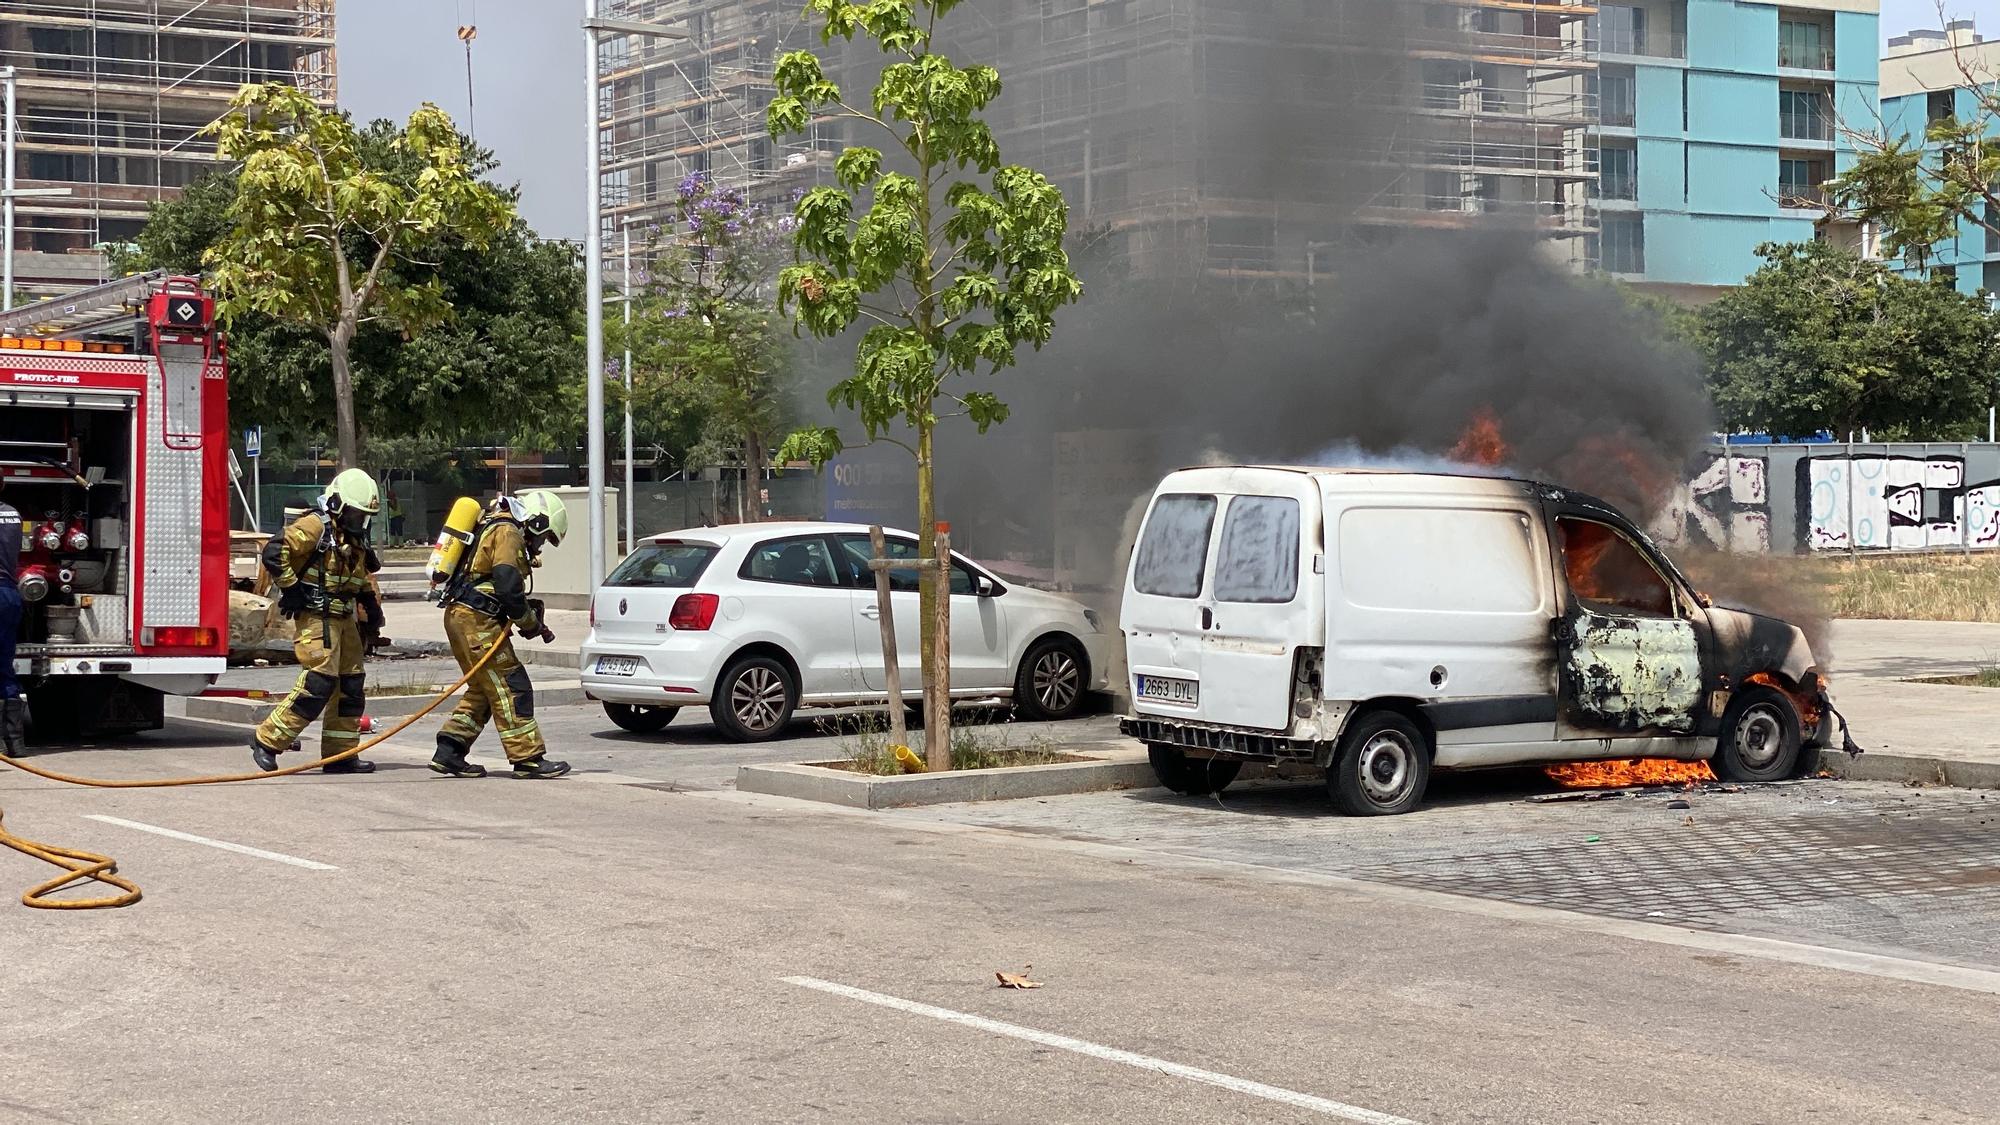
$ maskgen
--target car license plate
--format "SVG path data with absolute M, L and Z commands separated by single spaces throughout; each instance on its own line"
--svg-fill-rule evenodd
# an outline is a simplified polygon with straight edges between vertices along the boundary
M 597 674 L 602 675 L 627 677 L 635 675 L 639 665 L 638 658 L 605 656 L 599 658 L 596 667 Z
M 1138 697 L 1149 700 L 1191 706 L 1198 705 L 1198 685 L 1196 681 L 1154 676 L 1138 676 Z

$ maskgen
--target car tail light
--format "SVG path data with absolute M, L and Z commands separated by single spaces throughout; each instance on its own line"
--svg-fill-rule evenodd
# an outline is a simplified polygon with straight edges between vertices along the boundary
M 210 648 L 216 643 L 216 630 L 204 627 L 150 627 L 141 629 L 140 641 L 143 647 Z
M 669 624 L 673 629 L 681 631 L 706 631 L 711 627 L 719 607 L 719 597 L 713 594 L 691 593 L 682 595 L 677 599 L 669 615 Z

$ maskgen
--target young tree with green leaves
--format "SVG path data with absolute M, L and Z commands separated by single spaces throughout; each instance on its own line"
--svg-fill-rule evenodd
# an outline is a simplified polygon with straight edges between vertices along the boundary
M 403 261 L 396 269 L 406 283 L 436 283 L 453 315 L 413 338 L 387 319 L 362 323 L 351 345 L 356 413 L 365 467 L 412 467 L 396 449 L 423 449 L 433 453 L 495 441 L 532 445 L 543 428 L 563 434 L 551 448 L 573 449 L 582 428 L 582 384 L 572 376 L 583 363 L 584 283 L 580 259 L 572 245 L 540 239 L 518 219 L 479 250 L 446 233 L 421 262 Z M 230 320 L 232 415 L 265 428 L 268 445 L 330 437 L 335 413 L 328 342 L 323 331 L 241 308 Z M 238 170 L 222 169 L 191 184 L 178 198 L 154 204 L 136 243 L 115 260 L 120 271 L 164 270 L 199 275 L 206 253 L 229 234 L 239 182 Z M 414 178 L 424 165 L 395 151 L 400 128 L 381 119 L 360 130 L 361 160 L 384 175 Z M 490 153 L 468 147 L 474 171 L 484 177 L 495 166 Z M 576 425 L 561 425 L 573 397 Z M 514 191 L 488 183 L 511 201 Z M 523 400 L 537 404 L 532 412 L 521 411 Z
M 1973 435 L 1995 397 L 2000 361 L 2000 323 L 1983 298 L 1960 293 L 1942 282 L 1911 278 L 1836 246 L 1819 241 L 1759 247 L 1765 264 L 1741 286 L 1699 310 L 1695 341 L 1707 360 L 1711 389 L 1723 420 L 1733 427 L 1798 438 L 1826 430 L 1841 438 L 1867 429 L 1877 439 L 1956 440 Z
M 1928 265 L 1940 244 L 1957 238 L 1964 225 L 2000 236 L 2000 76 L 1973 54 L 1953 45 L 1953 68 L 1962 87 L 1954 92 L 1954 113 L 1922 124 L 1879 120 L 1870 128 L 1843 121 L 1841 131 L 1858 151 L 1850 166 L 1826 185 L 1830 212 L 1873 226 L 1879 231 L 1882 255 L 1920 269 Z M 1948 22 L 1942 2 L 1937 4 L 1941 22 Z M 1969 101 L 1970 112 L 1962 115 L 1955 110 Z
M 822 40 L 871 43 L 887 58 L 869 100 L 858 104 L 847 97 L 816 54 L 790 51 L 778 60 L 767 125 L 774 138 L 805 131 L 817 115 L 831 116 L 883 137 L 885 147 L 849 146 L 835 162 L 836 184 L 812 189 L 796 205 L 798 261 L 780 273 L 779 301 L 808 333 L 829 339 L 865 322 L 853 373 L 829 390 L 830 404 L 855 411 L 869 440 L 895 441 L 900 428 L 917 463 L 919 533 L 923 558 L 935 559 L 934 433 L 941 417 L 966 416 L 982 434 L 1008 414 L 996 393 L 963 385 L 983 367 L 989 376 L 1012 365 L 1021 344 L 1038 349 L 1051 338 L 1056 312 L 1083 294 L 1063 247 L 1069 210 L 1060 190 L 1034 169 L 1003 164 L 996 140 L 981 115 L 1001 91 L 1001 75 L 989 65 L 958 66 L 934 48 L 937 27 L 963 0 L 807 0 L 807 14 L 823 22 Z M 949 666 L 939 655 L 937 631 L 949 593 L 948 575 L 928 569 L 921 575 L 922 654 L 928 705 L 927 741 L 932 768 L 949 768 Z M 791 435 L 779 456 L 823 463 L 842 448 L 837 430 L 819 427 Z
M 788 416 L 778 382 L 790 354 L 779 334 L 770 283 L 788 254 L 795 221 L 749 201 L 742 191 L 718 185 L 705 173 L 696 173 L 679 183 L 669 226 L 647 231 L 648 259 L 626 342 L 634 353 L 633 400 L 635 422 L 655 431 L 670 431 L 691 420 L 701 434 L 690 454 L 720 458 L 725 449 L 739 450 L 746 478 L 738 499 L 738 518 L 746 522 L 757 517 L 757 476 L 768 464 Z
M 203 256 L 225 318 L 249 310 L 322 334 L 329 347 L 338 456 L 344 468 L 360 464 L 351 348 L 362 326 L 383 319 L 411 337 L 449 318 L 452 311 L 436 278 L 413 282 L 406 273 L 449 236 L 477 252 L 514 224 L 515 210 L 507 196 L 479 180 L 462 138 L 445 112 L 428 103 L 414 113 L 390 145 L 411 174 L 394 174 L 365 160 L 362 135 L 345 114 L 324 109 L 292 85 L 274 83 L 242 87 L 225 115 L 207 128 L 223 158 L 240 163 L 236 193 L 228 208 L 229 229 Z

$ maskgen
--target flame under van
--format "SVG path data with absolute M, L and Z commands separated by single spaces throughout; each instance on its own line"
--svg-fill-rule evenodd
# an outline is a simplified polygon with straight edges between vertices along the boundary
M 1170 473 L 1155 490 L 1131 555 L 1120 614 L 1133 706 L 1121 729 L 1146 743 L 1161 783 L 1183 794 L 1210 794 L 1234 780 L 1244 760 L 1324 768 L 1334 806 L 1356 816 L 1407 812 L 1421 802 L 1432 771 L 1636 757 L 1705 761 L 1725 780 L 1775 781 L 1810 769 L 1836 718 L 1805 634 L 1786 621 L 1712 606 L 1628 518 L 1603 501 L 1556 486 L 1510 479 L 1347 469 L 1232 466 Z

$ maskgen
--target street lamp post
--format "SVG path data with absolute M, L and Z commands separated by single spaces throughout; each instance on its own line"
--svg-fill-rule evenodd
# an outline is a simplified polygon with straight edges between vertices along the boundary
M 14 304 L 16 207 L 16 199 L 30 197 L 68 197 L 73 191 L 67 188 L 21 189 L 16 188 L 16 143 L 18 130 L 17 73 L 13 66 L 0 67 L 0 86 L 4 86 L 4 118 L 0 120 L 0 128 L 4 128 L 4 142 L 0 142 L 0 160 L 4 160 L 4 176 L 0 176 L 0 246 L 0 258 L 4 258 L 4 268 L 0 270 L 0 309 L 11 310 Z
M 623 320 L 625 328 L 625 344 L 621 371 L 623 376 L 625 396 L 624 405 L 624 544 L 627 551 L 632 550 L 636 542 L 635 509 L 634 427 L 632 398 L 634 382 L 631 337 L 634 295 L 632 286 L 631 227 L 635 217 L 627 215 L 621 223 L 623 263 Z
M 586 138 L 587 216 L 586 239 L 587 330 L 586 334 L 589 494 L 589 591 L 594 594 L 605 574 L 604 539 L 605 465 L 603 304 L 604 300 L 600 115 L 598 104 L 599 52 L 600 34 L 609 33 L 653 38 L 684 39 L 688 34 L 636 21 L 599 18 L 599 0 L 585 0 L 585 18 L 582 23 L 586 46 Z

